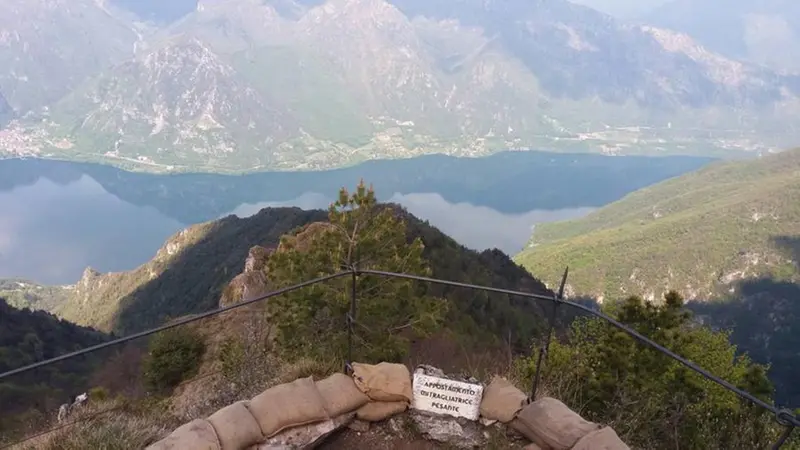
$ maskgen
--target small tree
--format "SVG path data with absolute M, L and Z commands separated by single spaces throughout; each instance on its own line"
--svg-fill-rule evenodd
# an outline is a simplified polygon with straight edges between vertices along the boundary
M 148 353 L 143 360 L 143 378 L 148 389 L 161 393 L 171 390 L 184 380 L 192 377 L 196 374 L 206 347 L 203 337 L 197 333 L 185 327 L 179 327 L 161 332 L 152 338 L 149 344 Z
M 426 276 L 431 272 L 422 256 L 423 246 L 420 238 L 408 243 L 405 224 L 392 208 L 378 204 L 373 190 L 366 187 L 362 181 L 351 195 L 345 188 L 340 190 L 338 199 L 329 207 L 329 222 L 322 224 L 314 224 L 282 240 L 279 250 L 269 258 L 268 271 L 270 281 L 280 286 L 286 286 L 341 271 L 345 268 L 373 269 Z M 412 280 L 371 276 L 359 276 L 356 281 L 357 309 L 355 331 L 355 348 L 359 357 L 368 360 L 399 360 L 407 353 L 410 339 L 430 332 L 439 326 L 446 311 L 446 301 L 423 295 Z M 344 358 L 347 346 L 346 317 L 351 305 L 352 279 L 345 277 L 320 284 L 271 300 L 268 309 L 272 321 L 278 328 L 279 346 L 287 357 Z

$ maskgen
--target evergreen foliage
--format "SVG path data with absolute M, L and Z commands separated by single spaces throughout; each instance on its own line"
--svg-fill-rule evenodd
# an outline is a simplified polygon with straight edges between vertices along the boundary
M 143 362 L 143 376 L 146 386 L 156 392 L 162 393 L 171 390 L 184 380 L 191 378 L 196 374 L 201 362 L 202 357 L 205 351 L 205 343 L 201 336 L 187 327 L 183 326 L 164 331 L 154 336 L 149 343 L 149 351 Z
M 310 356 L 319 357 L 334 355 L 345 357 L 348 335 L 344 320 L 351 308 L 351 296 L 355 287 L 358 298 L 354 334 L 360 357 L 373 361 L 384 360 L 399 361 L 407 354 L 410 339 L 428 334 L 440 326 L 447 308 L 447 301 L 427 295 L 412 280 L 369 276 L 357 276 L 354 287 L 351 277 L 340 278 L 277 298 L 268 305 L 271 319 L 278 327 L 278 337 L 282 351 L 294 357 Z M 269 259 L 268 272 L 272 282 L 282 286 L 338 272 L 345 268 L 370 269 L 426 276 L 432 274 L 423 256 L 423 242 L 418 238 L 407 244 L 405 224 L 391 208 L 379 207 L 373 190 L 362 182 L 351 195 L 343 188 L 336 202 L 330 206 L 327 223 L 307 227 L 300 234 L 283 238 L 280 249 Z
M 550 356 L 543 369 L 545 385 L 549 386 L 554 395 L 591 420 L 610 424 L 634 448 L 663 449 L 721 449 L 766 448 L 777 438 L 777 430 L 771 415 L 667 356 L 644 345 L 617 328 L 601 320 L 584 318 L 576 320 L 566 341 L 553 340 L 550 344 Z M 716 375 L 768 402 L 772 393 L 772 387 L 766 376 L 766 367 L 754 363 L 746 356 L 736 356 L 736 348 L 729 341 L 728 332 L 718 332 L 694 323 L 689 312 L 684 309 L 682 296 L 673 291 L 667 293 L 662 304 L 656 305 L 633 295 L 622 302 L 604 307 L 605 312 L 624 324 Z M 529 377 L 535 372 L 536 358 L 528 358 L 521 361 L 521 368 Z

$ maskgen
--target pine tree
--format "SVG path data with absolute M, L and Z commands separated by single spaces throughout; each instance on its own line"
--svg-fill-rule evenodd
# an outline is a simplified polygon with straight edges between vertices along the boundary
M 354 268 L 361 270 L 369 269 L 429 276 L 430 270 L 422 256 L 423 245 L 420 239 L 408 242 L 405 224 L 390 207 L 378 204 L 374 190 L 366 187 L 362 181 L 351 195 L 346 189 L 340 189 L 338 200 L 330 206 L 328 222 L 311 224 L 292 236 L 286 236 L 268 262 L 268 276 L 274 287 L 294 285 L 303 281 Z M 447 308 L 446 300 L 429 297 L 411 280 L 360 274 L 355 283 L 357 302 L 354 330 L 354 359 L 372 361 L 384 360 L 397 361 L 407 354 L 410 340 L 435 330 L 441 323 Z M 287 357 L 346 358 L 347 344 L 347 315 L 351 307 L 352 277 L 343 277 L 306 288 L 271 300 L 268 307 L 270 319 L 277 326 L 279 347 Z

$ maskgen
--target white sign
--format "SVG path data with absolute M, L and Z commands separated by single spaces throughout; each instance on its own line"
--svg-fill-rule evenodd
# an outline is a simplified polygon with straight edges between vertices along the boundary
M 412 408 L 436 414 L 440 414 L 466 418 L 472 420 L 477 420 L 479 416 L 479 409 L 484 387 L 481 385 L 462 382 L 415 373 L 413 379 L 413 397 Z

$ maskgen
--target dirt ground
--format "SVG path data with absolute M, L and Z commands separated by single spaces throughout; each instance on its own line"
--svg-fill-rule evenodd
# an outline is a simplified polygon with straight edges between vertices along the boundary
M 325 450 L 452 450 L 452 446 L 427 440 L 416 434 L 413 425 L 409 424 L 410 419 L 406 416 L 399 416 L 393 419 L 370 425 L 368 431 L 357 431 L 349 428 L 345 428 L 326 440 L 319 448 Z M 486 428 L 490 433 L 489 443 L 484 448 L 493 450 L 510 449 L 521 449 L 528 443 L 514 433 L 506 433 L 502 427 L 493 427 Z

